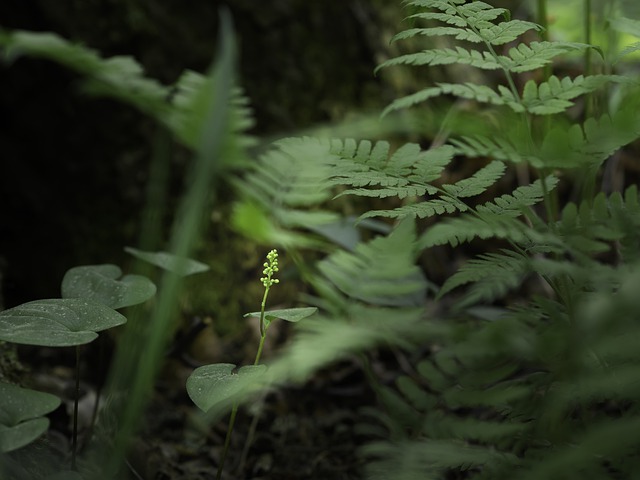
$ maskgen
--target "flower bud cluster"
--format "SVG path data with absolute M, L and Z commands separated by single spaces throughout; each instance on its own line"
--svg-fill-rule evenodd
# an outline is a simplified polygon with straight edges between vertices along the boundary
M 278 271 L 278 255 L 277 250 L 273 249 L 267 255 L 267 262 L 263 263 L 264 268 L 263 273 L 264 276 L 260 279 L 265 288 L 268 288 L 275 284 L 279 283 L 279 280 L 271 277 Z

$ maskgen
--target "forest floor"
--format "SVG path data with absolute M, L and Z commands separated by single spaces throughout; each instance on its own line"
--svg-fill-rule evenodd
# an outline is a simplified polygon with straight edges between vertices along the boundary
M 367 438 L 357 432 L 367 416 L 362 407 L 375 405 L 376 397 L 365 377 L 358 357 L 352 356 L 318 373 L 304 385 L 290 385 L 264 394 L 239 410 L 222 479 L 322 479 L 349 480 L 362 478 L 363 460 L 358 454 L 358 449 Z M 193 362 L 184 356 L 176 358 L 167 358 L 138 433 L 133 440 L 125 469 L 119 474 L 118 479 L 171 480 L 201 480 L 214 478 L 222 454 L 229 418 L 225 417 L 212 425 L 205 425 L 185 389 L 186 379 L 194 368 Z M 34 480 L 45 479 L 58 469 L 67 469 L 70 461 L 71 430 L 75 381 L 72 349 L 55 349 L 20 347 L 19 354 L 24 370 L 21 375 L 31 380 L 29 387 L 56 394 L 63 399 L 61 407 L 51 414 L 51 427 L 48 433 L 29 448 L 20 449 L 11 456 L 26 469 Z M 94 429 L 92 425 L 101 374 L 95 366 L 95 359 L 89 355 L 83 362 L 80 400 L 79 404 L 80 448 L 86 445 L 90 436 L 110 427 L 108 421 Z M 29 452 L 37 452 L 38 459 L 49 458 L 50 462 L 33 461 Z M 372 366 L 380 371 L 388 368 L 377 359 Z M 223 350 L 242 349 L 230 340 Z

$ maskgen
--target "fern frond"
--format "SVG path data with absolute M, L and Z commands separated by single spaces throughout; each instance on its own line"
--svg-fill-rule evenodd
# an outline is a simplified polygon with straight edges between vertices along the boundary
M 478 170 L 471 176 L 461 180 L 454 184 L 446 184 L 441 187 L 448 194 L 457 198 L 462 198 L 475 196 L 482 193 L 504 175 L 506 168 L 505 164 L 499 161 L 493 161 L 484 167 Z
M 532 154 L 524 153 L 524 148 L 520 145 L 516 145 L 508 139 L 499 136 L 489 137 L 479 135 L 474 136 L 463 136 L 459 138 L 450 139 L 450 144 L 455 147 L 456 154 L 463 155 L 470 158 L 481 157 L 488 157 L 503 161 L 509 161 L 515 163 L 520 163 L 525 162 L 537 168 L 544 166 L 544 161 Z
M 439 439 L 448 438 L 462 438 L 474 442 L 496 442 L 505 438 L 513 438 L 532 428 L 525 423 L 506 420 L 498 421 L 481 420 L 467 417 L 463 418 L 456 417 L 452 415 L 429 415 L 436 418 L 428 418 L 424 423 L 423 429 L 426 434 L 428 432 L 430 437 Z
M 468 82 L 459 84 L 438 83 L 436 87 L 430 87 L 410 95 L 397 99 L 383 110 L 382 117 L 393 111 L 408 108 L 432 98 L 445 94 L 457 97 L 476 101 L 480 103 L 485 103 L 500 106 L 506 105 L 514 111 L 518 113 L 524 111 L 524 107 L 514 96 L 511 91 L 501 86 L 498 87 L 499 93 L 487 85 L 479 85 Z
M 470 241 L 476 238 L 484 239 L 493 237 L 505 239 L 519 244 L 525 242 L 557 242 L 557 238 L 545 232 L 539 232 L 522 223 L 518 218 L 526 208 L 540 202 L 544 196 L 541 182 L 539 180 L 530 185 L 517 188 L 510 194 L 506 194 L 482 205 L 477 206 L 474 212 L 467 213 L 457 218 L 444 220 L 434 225 L 421 236 L 418 243 L 421 249 L 448 243 L 454 247 L 461 243 Z M 554 188 L 558 181 L 557 177 L 549 176 L 545 181 L 548 191 Z
M 453 36 L 455 39 L 468 41 L 474 43 L 480 43 L 483 39 L 474 31 L 468 28 L 444 27 L 431 27 L 429 28 L 414 28 L 406 30 L 397 34 L 392 38 L 392 42 L 410 38 L 420 35 L 429 37 L 434 36 Z
M 514 465 L 518 463 L 517 456 L 491 448 L 469 444 L 463 441 L 455 440 L 423 440 L 393 442 L 376 442 L 362 447 L 361 452 L 364 456 L 371 459 L 368 463 L 368 478 L 379 480 L 392 478 L 400 480 L 412 480 L 416 479 L 435 480 L 442 478 L 445 470 L 454 467 L 464 470 L 485 465 L 508 464 Z
M 467 262 L 452 276 L 445 282 L 438 293 L 437 299 L 456 288 L 469 282 L 474 284 L 461 302 L 466 306 L 481 300 L 491 301 L 503 295 L 510 289 L 517 287 L 528 270 L 528 259 L 517 252 L 502 249 L 500 253 L 494 253 L 482 254 Z
M 611 82 L 622 83 L 631 83 L 629 77 L 618 75 L 593 75 L 585 77 L 581 75 L 573 79 L 566 77 L 560 79 L 553 75 L 547 81 L 538 85 L 534 80 L 530 80 L 525 84 L 522 97 L 522 104 L 529 113 L 540 115 L 548 115 L 562 112 L 573 105 L 572 99 L 594 91 L 606 84 Z
M 603 115 L 598 119 L 590 118 L 582 125 L 575 125 L 568 127 L 554 126 L 545 137 L 536 155 L 546 167 L 557 168 L 572 168 L 576 167 L 591 168 L 597 168 L 615 151 L 640 137 L 640 115 L 637 114 L 639 105 L 637 94 L 637 90 L 632 90 L 629 95 L 625 96 L 620 109 L 611 115 Z
M 443 3 L 438 2 L 429 4 L 408 3 L 409 5 L 423 7 L 440 9 L 443 13 L 422 12 L 413 15 L 408 18 L 419 18 L 427 20 L 438 20 L 454 27 L 436 27 L 414 28 L 401 32 L 394 37 L 393 41 L 409 38 L 419 35 L 430 36 L 452 36 L 456 39 L 477 43 L 484 42 L 490 45 L 502 45 L 516 40 L 518 36 L 530 30 L 542 30 L 540 26 L 534 23 L 520 20 L 513 20 L 501 22 L 494 24 L 494 20 L 501 16 L 508 16 L 508 10 L 501 8 L 495 8 L 483 2 L 476 1 L 460 5 L 453 2 Z
M 448 219 L 433 226 L 419 238 L 418 244 L 420 248 L 430 248 L 434 246 L 448 244 L 455 247 L 462 243 L 470 242 L 474 239 L 501 238 L 519 244 L 527 242 L 540 242 L 548 238 L 543 235 L 529 228 L 521 222 L 511 217 L 503 217 L 499 215 L 483 215 L 482 218 L 470 215 L 466 215 L 458 218 Z
M 467 205 L 454 199 L 448 198 L 438 198 L 423 202 L 405 205 L 391 210 L 370 210 L 361 215 L 360 219 L 375 217 L 397 218 L 408 217 L 427 218 L 436 215 L 441 215 L 447 213 L 453 213 L 457 211 L 464 212 L 468 210 Z
M 510 194 L 504 194 L 491 201 L 477 207 L 477 212 L 481 215 L 486 212 L 492 214 L 510 216 L 514 217 L 520 215 L 524 209 L 539 203 L 543 200 L 545 191 L 550 192 L 558 185 L 559 178 L 549 174 L 544 180 L 544 189 L 542 183 L 539 179 L 529 185 L 525 185 L 517 188 Z
M 283 139 L 275 144 L 273 149 L 260 156 L 244 177 L 235 180 L 234 184 L 242 195 L 242 200 L 236 204 L 232 220 L 236 229 L 251 238 L 276 245 L 319 246 L 319 242 L 303 234 L 291 231 L 294 228 L 312 229 L 339 221 L 339 214 L 315 207 L 332 197 L 331 184 L 328 180 L 332 157 L 329 143 L 320 140 L 308 138 Z
M 577 268 L 582 267 L 595 268 L 591 256 L 611 250 L 611 242 L 620 242 L 621 253 L 627 261 L 633 261 L 640 256 L 637 249 L 640 236 L 640 209 L 637 186 L 628 187 L 625 193 L 624 200 L 620 193 L 615 192 L 608 197 L 602 192 L 595 197 L 592 202 L 583 202 L 579 207 L 572 203 L 567 204 L 563 210 L 560 220 L 555 224 L 555 230 L 561 241 L 563 250 L 557 252 L 574 256 L 576 260 L 572 264 Z M 605 269 L 606 265 L 595 264 Z M 615 277 L 616 273 L 612 272 L 610 276 Z M 605 276 L 603 271 L 598 277 Z
M 522 43 L 508 50 L 508 57 L 499 55 L 500 62 L 502 66 L 511 72 L 520 73 L 541 68 L 551 63 L 552 59 L 560 55 L 575 51 L 581 51 L 593 47 L 588 44 L 569 42 L 550 42 L 546 41 L 540 42 L 534 41 L 527 44 Z
M 449 48 L 426 50 L 418 53 L 406 54 L 386 61 L 377 67 L 376 71 L 380 69 L 396 65 L 406 65 L 419 66 L 428 65 L 432 66 L 454 64 L 463 64 L 487 70 L 496 70 L 502 68 L 501 64 L 488 52 L 482 52 L 475 50 L 470 50 L 459 47 L 455 47 L 455 49 Z
M 410 196 L 420 196 L 426 193 L 435 193 L 436 189 L 429 183 L 439 178 L 443 170 L 453 158 L 452 147 L 444 146 L 424 151 L 416 144 L 406 144 L 389 156 L 389 143 L 380 141 L 372 147 L 370 142 L 364 141 L 357 145 L 347 142 L 343 143 L 333 141 L 331 152 L 334 158 L 330 172 L 330 183 L 334 185 L 344 185 L 354 187 L 368 187 L 348 189 L 337 195 L 353 195 L 382 198 L 392 196 L 403 198 Z
M 415 306 L 423 303 L 428 285 L 424 275 L 414 263 L 415 255 L 415 226 L 412 221 L 406 220 L 398 225 L 389 236 L 376 238 L 368 243 L 358 245 L 355 252 L 339 251 L 319 263 L 318 268 L 339 290 L 354 299 L 376 305 L 403 306 Z
M 372 210 L 367 212 L 359 218 L 363 219 L 378 216 L 393 218 L 398 218 L 406 216 L 424 218 L 438 214 L 451 213 L 458 211 L 463 212 L 468 210 L 467 205 L 459 199 L 474 196 L 481 194 L 503 176 L 506 166 L 501 162 L 495 161 L 476 171 L 473 175 L 454 184 L 444 184 L 439 190 L 433 187 L 424 190 L 431 194 L 440 194 L 442 198 L 431 199 L 427 201 L 403 206 L 390 210 Z M 374 190 L 367 195 L 372 196 L 378 190 Z
M 187 70 L 173 86 L 166 86 L 145 75 L 143 69 L 134 58 L 126 56 L 103 58 L 94 50 L 73 43 L 55 34 L 15 30 L 3 33 L 0 37 L 0 45 L 5 48 L 4 55 L 9 61 L 23 55 L 51 60 L 72 70 L 83 76 L 82 88 L 84 92 L 92 95 L 113 98 L 132 106 L 155 119 L 170 129 L 181 143 L 191 148 L 195 148 L 200 136 L 211 90 L 212 75 L 206 76 Z M 243 133 L 253 125 L 252 115 L 241 89 L 233 88 L 229 116 L 229 130 L 235 134 L 232 149 L 254 145 L 255 140 Z M 227 156 L 231 155 L 228 141 L 224 148 Z
M 507 69 L 511 72 L 518 73 L 534 70 L 549 64 L 557 56 L 574 51 L 584 50 L 591 47 L 587 44 L 567 42 L 532 42 L 528 44 L 520 44 L 510 49 L 507 56 L 502 55 L 496 56 L 486 51 L 467 49 L 460 47 L 425 50 L 421 52 L 403 55 L 388 60 L 379 65 L 376 70 L 396 65 L 403 65 L 420 66 L 427 65 L 432 66 L 454 64 L 468 65 L 485 70 Z

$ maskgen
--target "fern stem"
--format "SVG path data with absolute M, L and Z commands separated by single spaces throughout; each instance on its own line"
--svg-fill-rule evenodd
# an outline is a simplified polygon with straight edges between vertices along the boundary
M 591 45 L 592 43 L 592 23 L 591 19 L 592 15 L 592 4 L 591 0 L 585 0 L 584 12 L 583 15 L 585 43 Z M 584 76 L 587 77 L 591 75 L 593 70 L 592 61 L 592 48 L 586 48 L 584 56 Z M 585 100 L 585 117 L 590 118 L 594 112 L 594 93 L 588 93 Z
M 547 0 L 537 0 L 537 22 L 543 29 L 540 33 L 540 37 L 542 41 L 549 41 L 550 36 L 549 33 L 548 12 L 547 9 Z M 549 78 L 552 71 L 550 62 L 543 67 L 543 76 L 546 82 Z
M 537 23 L 544 28 L 543 29 L 540 35 L 543 41 L 549 41 L 548 26 L 548 19 L 547 4 L 547 0 L 537 0 Z

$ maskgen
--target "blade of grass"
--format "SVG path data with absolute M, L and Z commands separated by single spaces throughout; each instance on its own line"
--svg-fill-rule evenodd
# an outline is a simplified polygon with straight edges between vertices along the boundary
M 116 353 L 109 385 L 109 394 L 116 395 L 126 392 L 126 398 L 119 420 L 119 428 L 114 439 L 113 450 L 109 453 L 108 472 L 117 472 L 122 465 L 127 447 L 141 420 L 163 357 L 170 325 L 178 312 L 177 302 L 181 286 L 181 277 L 167 271 L 162 277 L 158 296 L 148 325 L 142 325 L 141 321 L 127 330 Z M 188 257 L 200 230 L 204 213 L 213 190 L 212 184 L 218 170 L 223 141 L 228 131 L 227 124 L 229 105 L 232 90 L 235 53 L 233 42 L 233 30 L 230 15 L 225 11 L 221 11 L 220 30 L 217 60 L 213 70 L 206 119 L 202 126 L 194 164 L 190 174 L 186 193 L 182 200 L 174 223 L 170 245 L 170 252 L 179 256 Z

